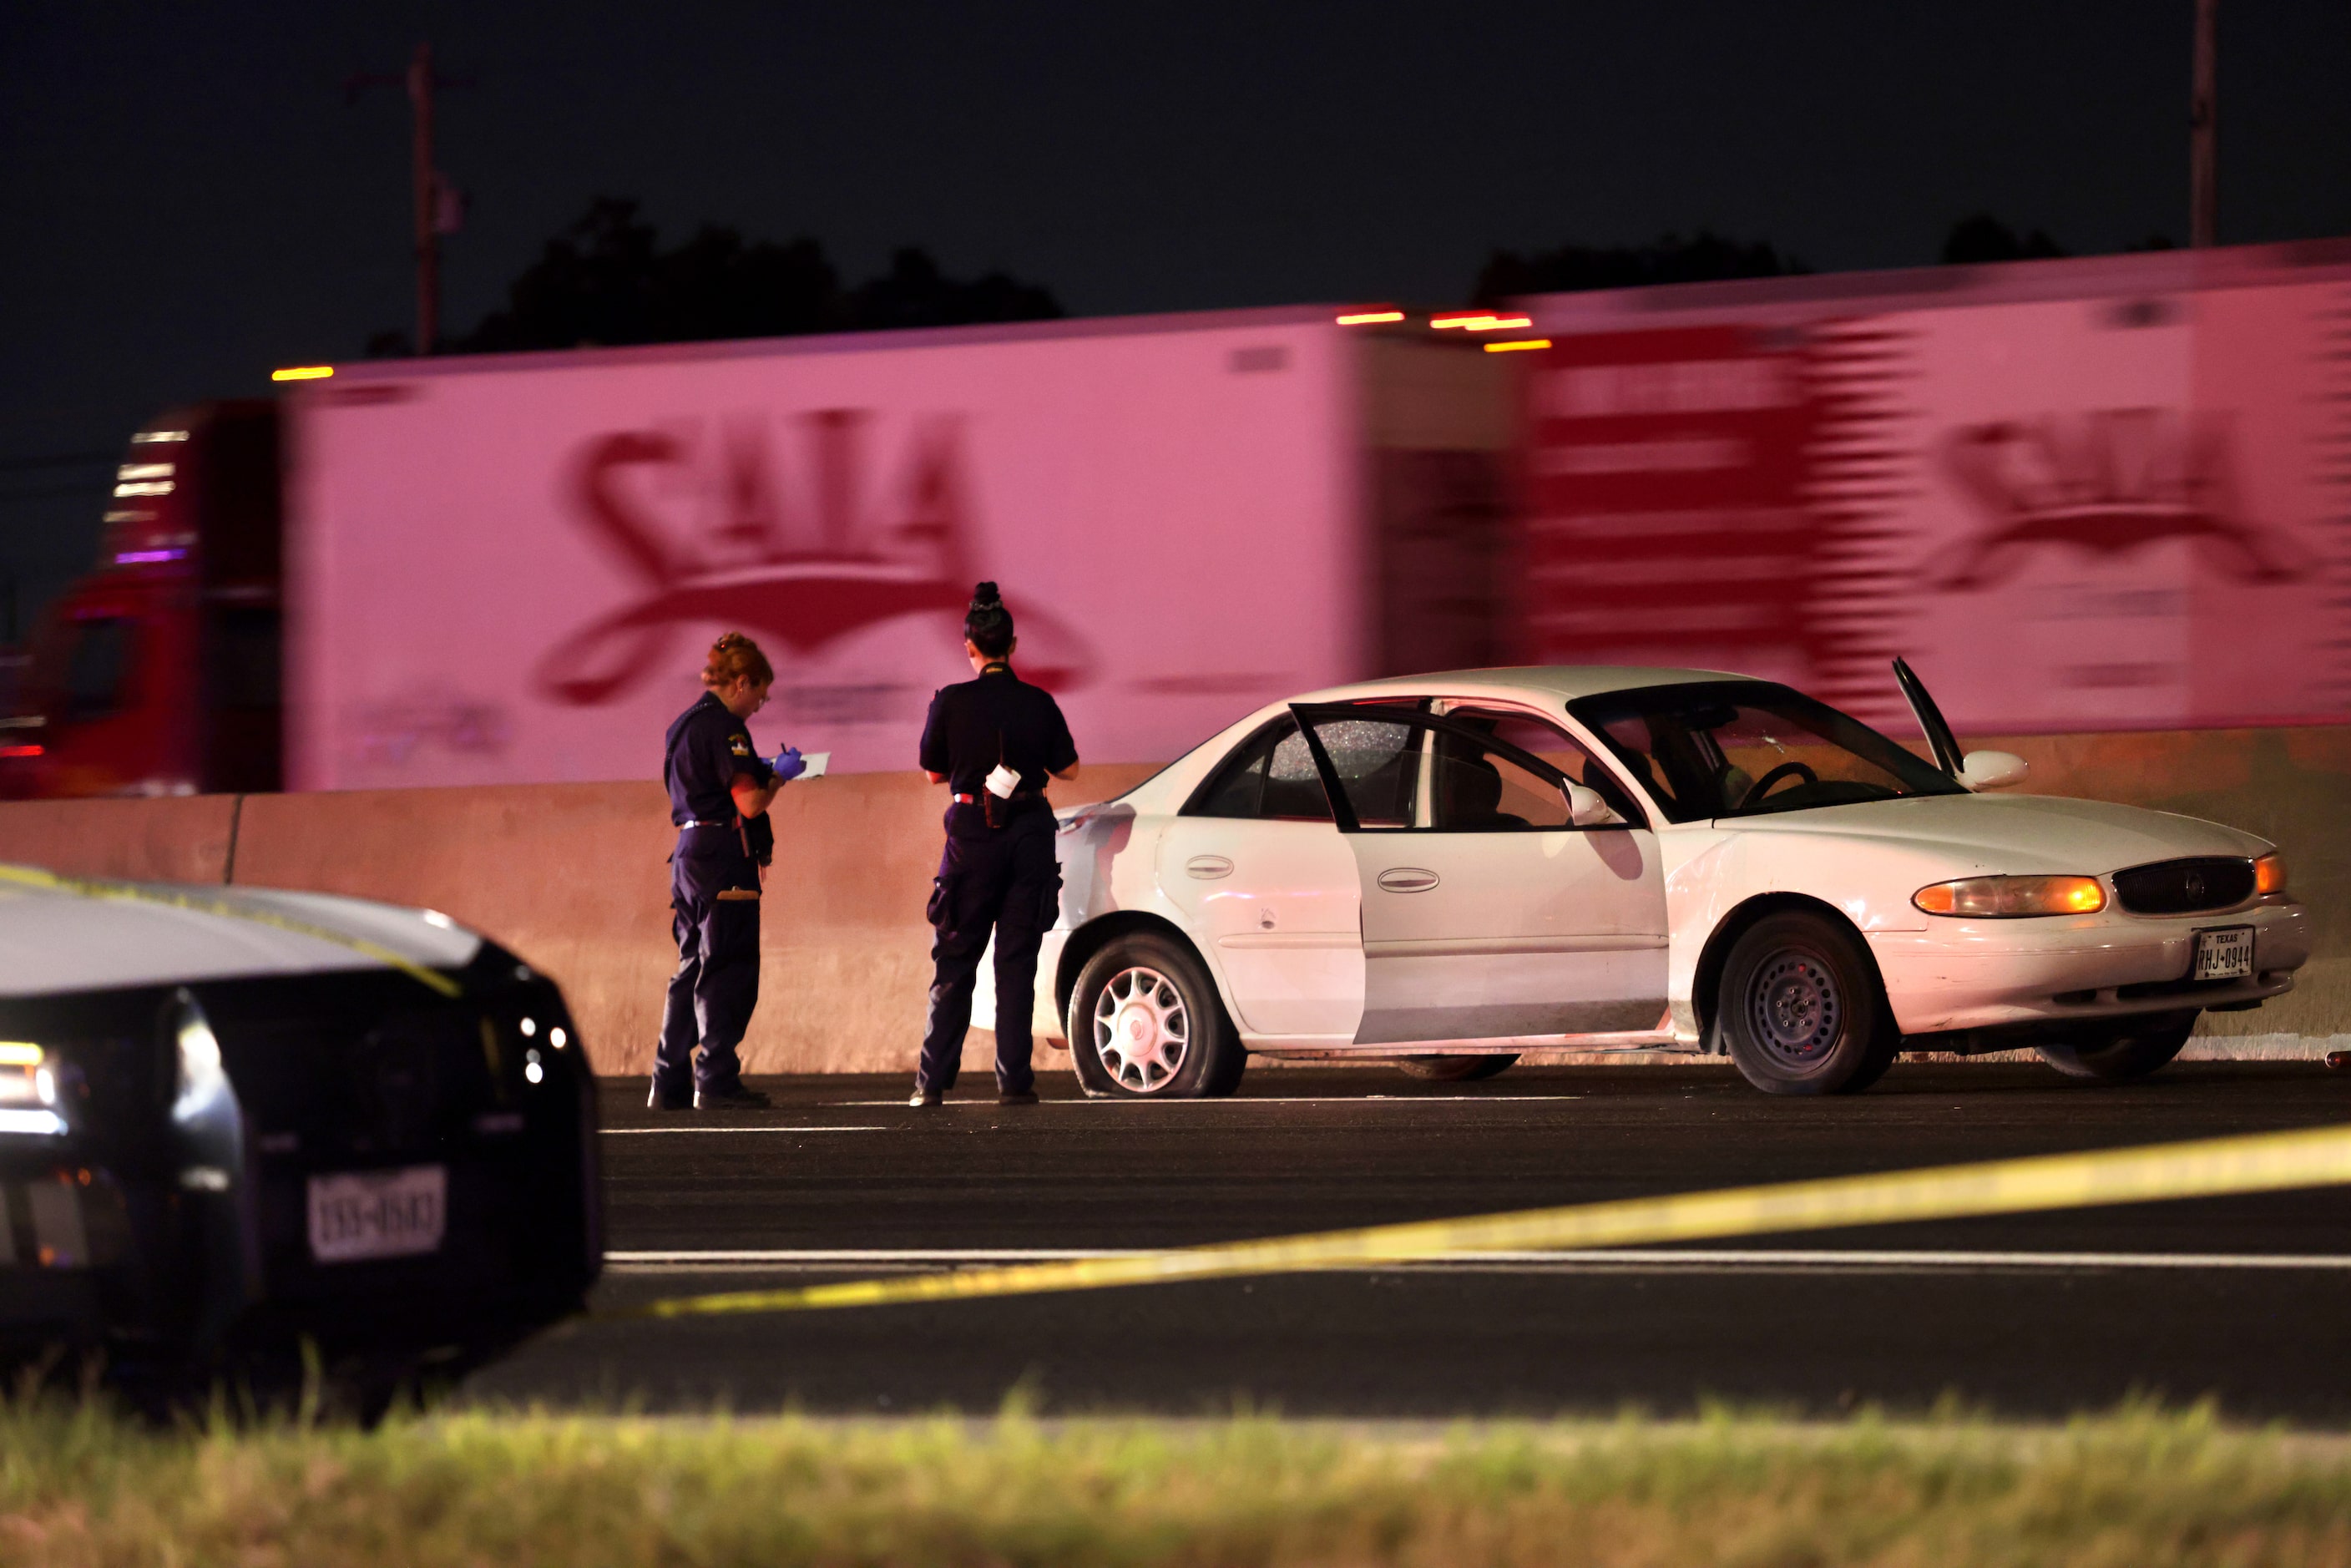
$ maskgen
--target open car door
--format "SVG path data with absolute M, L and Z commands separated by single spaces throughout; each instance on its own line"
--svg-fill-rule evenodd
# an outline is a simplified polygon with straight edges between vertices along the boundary
M 1936 764 L 1955 779 L 1963 777 L 1963 759 L 1952 730 L 1922 682 L 1901 657 L 1893 660 L 1893 669 L 1897 683 L 1934 754 Z
M 1667 962 L 1666 904 L 1658 843 L 1646 824 L 1622 820 L 1584 792 L 1604 820 L 1580 826 L 1569 779 L 1550 763 L 1474 727 L 1412 709 L 1301 704 L 1294 708 L 1360 876 L 1364 1000 L 1355 1043 L 1366 1045 L 1609 1033 L 1653 1029 L 1665 1010 Z

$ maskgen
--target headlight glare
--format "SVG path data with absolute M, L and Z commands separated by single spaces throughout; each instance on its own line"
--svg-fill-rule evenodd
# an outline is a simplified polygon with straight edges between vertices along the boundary
M 175 1031 L 178 1061 L 177 1090 L 172 1113 L 174 1121 L 184 1123 L 204 1118 L 216 1106 L 230 1100 L 230 1088 L 218 1042 L 201 1009 L 191 1000 L 183 1006 Z
M 2094 877 L 2074 875 L 1979 877 L 1938 883 L 1920 889 L 1913 897 L 1914 905 L 1928 914 L 1969 918 L 2005 918 L 2094 914 L 2105 909 L 2107 900 L 2103 885 Z
M 2261 895 L 2282 894 L 2286 891 L 2288 880 L 2286 861 L 2281 852 L 2273 851 L 2256 859 L 2253 863 L 2256 893 Z
M 0 1041 L 0 1106 L 51 1106 L 57 1103 L 56 1079 L 44 1047 L 37 1043 L 23 1041 Z

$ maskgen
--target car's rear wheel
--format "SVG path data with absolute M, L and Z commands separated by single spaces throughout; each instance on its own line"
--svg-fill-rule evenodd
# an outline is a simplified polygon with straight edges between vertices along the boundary
M 1519 1053 L 1498 1053 L 1480 1055 L 1436 1055 L 1404 1058 L 1395 1064 L 1408 1075 L 1429 1082 L 1459 1082 L 1481 1081 L 1499 1075 L 1519 1061 Z
M 1718 993 L 1716 1022 L 1734 1064 L 1751 1084 L 1771 1094 L 1813 1095 L 1858 1092 L 1881 1076 L 1898 1052 L 1900 1038 L 1873 964 L 1855 933 L 1829 917 L 1801 910 L 1765 916 L 1740 936 L 1728 956 Z
M 1114 938 L 1086 963 L 1072 991 L 1066 1024 L 1081 1088 L 1096 1096 L 1176 1099 L 1226 1096 L 1238 1085 L 1247 1055 L 1198 957 L 1177 942 L 1156 935 L 1138 934 Z
M 2174 1060 L 2192 1035 L 2197 1010 L 2136 1018 L 2121 1028 L 2075 1040 L 2038 1046 L 2037 1052 L 2046 1063 L 2070 1077 L 2110 1082 L 2126 1082 L 2145 1077 Z

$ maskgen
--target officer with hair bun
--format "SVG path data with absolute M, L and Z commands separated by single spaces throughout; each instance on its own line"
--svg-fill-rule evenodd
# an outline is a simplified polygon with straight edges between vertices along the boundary
M 669 984 L 648 1103 L 655 1110 L 764 1108 L 770 1099 L 741 1084 L 738 1048 L 757 1000 L 759 963 L 759 899 L 774 841 L 768 809 L 785 783 L 805 769 L 799 751 L 789 746 L 771 761 L 758 755 L 746 721 L 767 702 L 775 672 L 755 642 L 732 631 L 713 644 L 701 677 L 706 692 L 668 727 L 664 778 L 679 836 L 671 862 L 674 930 L 681 961 Z
M 946 841 L 927 914 L 935 932 L 928 1013 L 912 1106 L 936 1106 L 956 1081 L 980 958 L 993 932 L 995 946 L 997 1082 L 1000 1104 L 1035 1104 L 1031 1031 L 1036 966 L 1042 935 L 1057 918 L 1061 877 L 1055 849 L 1055 820 L 1044 795 L 1048 777 L 1071 779 L 1079 758 L 1063 716 L 1049 692 L 1019 680 L 1009 662 L 1017 643 L 1013 621 L 993 581 L 977 584 L 964 624 L 966 652 L 977 678 L 939 689 L 931 705 L 920 744 L 920 764 L 932 782 L 949 785 Z

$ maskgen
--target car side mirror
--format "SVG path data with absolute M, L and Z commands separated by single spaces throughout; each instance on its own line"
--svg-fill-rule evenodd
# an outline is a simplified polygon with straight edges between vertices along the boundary
M 1576 827 L 1583 828 L 1622 823 L 1623 820 L 1596 791 L 1572 781 L 1564 784 L 1568 799 L 1570 821 Z
M 1981 790 L 2002 789 L 2022 782 L 2029 773 L 2029 764 L 2022 758 L 2011 753 L 1991 750 L 1978 750 L 1966 753 L 1959 774 L 1959 781 L 1971 789 Z

